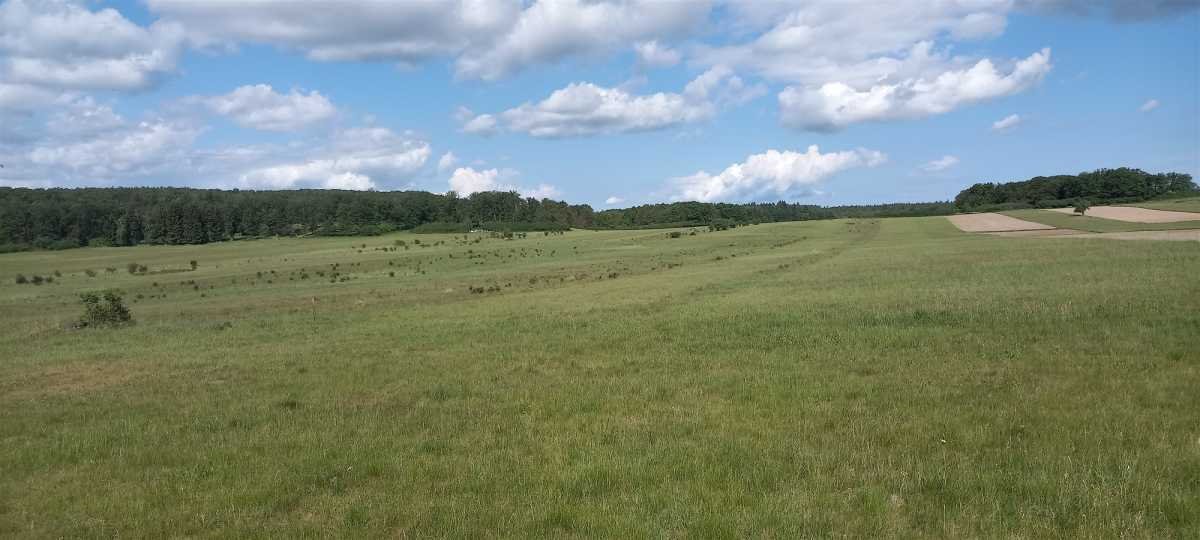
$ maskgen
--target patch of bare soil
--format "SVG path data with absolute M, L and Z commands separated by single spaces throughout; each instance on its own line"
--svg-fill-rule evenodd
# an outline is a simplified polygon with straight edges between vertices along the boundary
M 1085 215 L 1092 217 L 1128 222 L 1143 223 L 1168 223 L 1186 221 L 1200 221 L 1200 213 L 1158 210 L 1134 207 L 1116 206 L 1098 206 L 1088 208 Z M 1058 208 L 1051 211 L 1068 214 L 1074 214 L 1073 208 Z
M 1181 230 L 1145 231 L 1103 233 L 1092 233 L 1072 235 L 1067 236 L 1071 238 L 1101 238 L 1123 240 L 1155 240 L 1178 241 L 1200 241 L 1200 229 L 1183 229 Z
M 996 213 L 978 213 L 976 214 L 963 214 L 948 216 L 949 220 L 958 228 L 966 232 L 996 232 L 1019 231 L 1052 230 L 1056 227 L 1039 223 L 1019 219 Z

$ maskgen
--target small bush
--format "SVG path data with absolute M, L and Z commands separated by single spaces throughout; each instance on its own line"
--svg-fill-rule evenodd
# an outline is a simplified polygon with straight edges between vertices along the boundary
M 40 285 L 43 283 L 44 279 L 41 275 L 35 275 L 31 278 L 31 282 L 35 285 Z
M 15 280 L 16 284 L 25 284 L 29 282 L 28 278 L 22 274 L 18 274 L 15 276 Z
M 85 269 L 85 274 L 89 277 L 96 277 L 97 273 L 95 270 L 89 269 Z
M 84 305 L 85 311 L 78 323 L 78 327 L 101 326 L 113 326 L 127 324 L 132 322 L 132 316 L 128 309 L 123 303 L 122 297 L 116 291 L 105 291 L 101 293 L 84 293 L 80 295 L 81 301 Z
M 136 274 L 139 268 L 139 264 L 135 262 L 129 262 L 126 267 L 129 274 Z
M 195 260 L 188 261 L 192 270 L 195 271 L 198 267 L 198 262 Z

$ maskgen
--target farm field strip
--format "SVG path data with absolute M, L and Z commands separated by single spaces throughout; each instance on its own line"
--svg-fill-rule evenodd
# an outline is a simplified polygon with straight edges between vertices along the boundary
M 1137 223 L 1153 223 L 1200 222 L 1200 213 L 1162 210 L 1135 207 L 1131 206 L 1096 206 L 1087 208 L 1086 215 L 1106 219 Z M 1075 214 L 1075 210 L 1071 208 L 1058 208 L 1051 211 L 1067 214 Z

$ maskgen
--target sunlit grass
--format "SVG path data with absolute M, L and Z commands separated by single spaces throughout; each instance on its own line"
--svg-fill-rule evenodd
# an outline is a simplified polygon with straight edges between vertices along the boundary
M 666 231 L 576 232 L 508 241 L 439 235 L 270 240 L 189 247 L 110 248 L 0 255 L 0 536 L 513 536 L 1194 537 L 1200 525 L 1200 244 L 1006 238 L 959 233 L 943 217 L 771 224 L 670 238 Z M 138 324 L 118 330 L 66 330 L 79 311 L 77 292 L 112 287 L 124 290 Z M 64 274 L 51 285 L 16 285 L 12 275 L 53 273 Z M 198 270 L 130 276 L 124 264 L 133 260 L 156 272 L 187 268 L 193 258 Z M 329 282 L 333 264 L 348 281 Z

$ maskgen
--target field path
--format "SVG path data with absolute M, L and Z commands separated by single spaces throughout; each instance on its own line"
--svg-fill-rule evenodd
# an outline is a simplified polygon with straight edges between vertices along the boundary
M 1019 219 L 996 213 L 979 213 L 977 214 L 963 214 L 947 216 L 950 221 L 961 230 L 967 232 L 996 232 L 1042 230 L 1052 230 L 1056 227 L 1039 223 Z
M 1168 223 L 1188 221 L 1200 221 L 1200 213 L 1158 210 L 1136 207 L 1114 206 L 1098 206 L 1088 208 L 1086 215 L 1088 216 L 1127 222 L 1144 223 Z M 1072 215 L 1075 211 L 1071 208 L 1058 208 L 1051 211 Z

